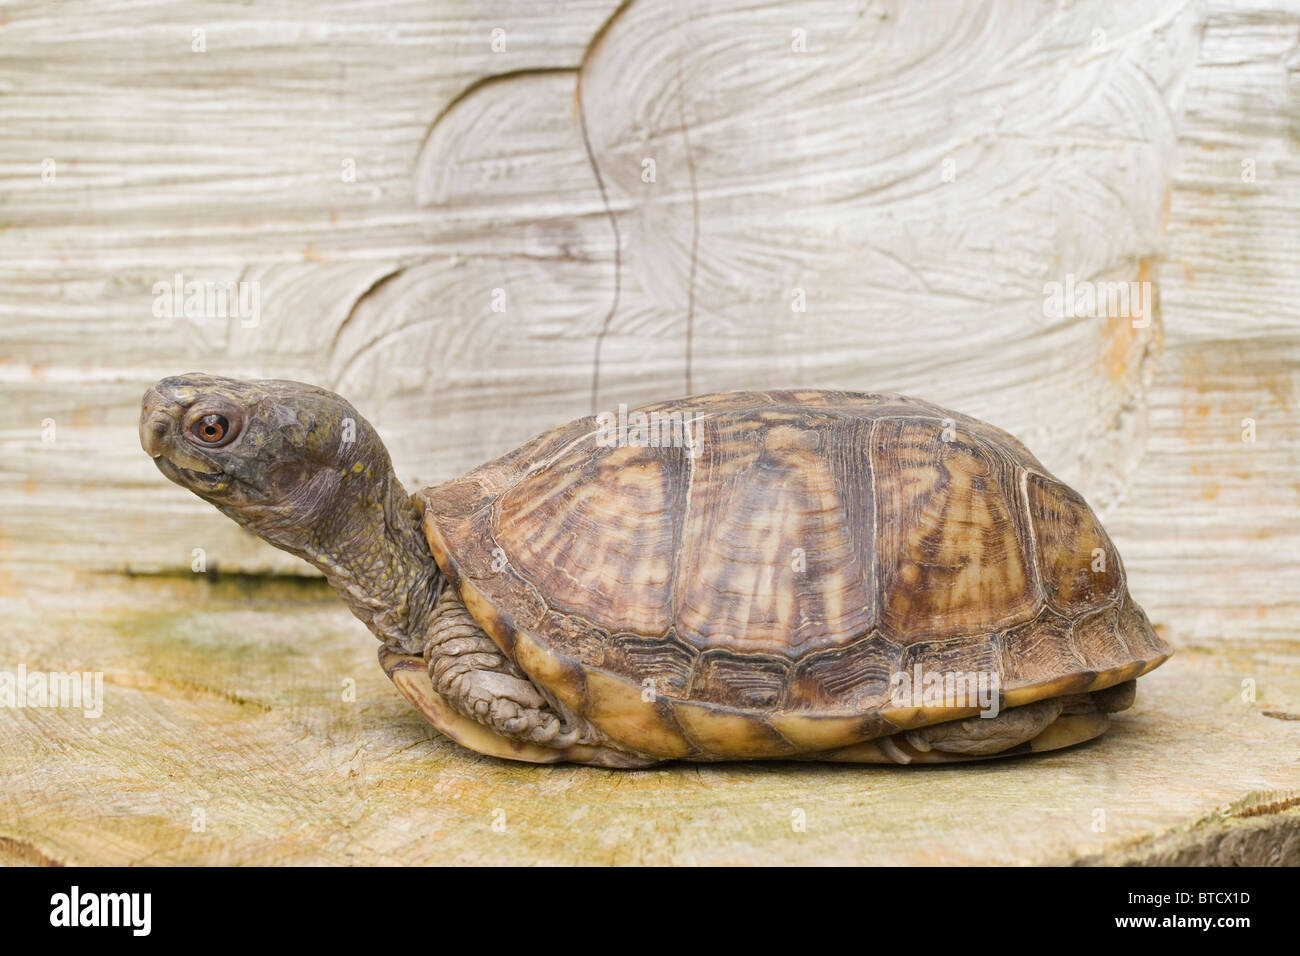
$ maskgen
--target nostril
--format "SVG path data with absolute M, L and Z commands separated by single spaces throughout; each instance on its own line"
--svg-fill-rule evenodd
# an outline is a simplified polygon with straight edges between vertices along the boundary
M 165 412 L 156 411 L 143 418 L 140 427 L 140 436 L 143 449 L 154 458 L 160 457 L 164 450 L 164 442 L 172 422 L 173 418 Z

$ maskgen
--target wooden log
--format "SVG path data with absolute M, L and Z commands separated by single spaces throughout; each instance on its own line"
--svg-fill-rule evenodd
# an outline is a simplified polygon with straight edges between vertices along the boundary
M 884 3 L 863 16 L 839 3 L 656 0 L 440 5 L 422 1 L 301 4 L 269 0 L 250 7 L 10 2 L 0 18 L 0 669 L 101 670 L 106 713 L 96 721 L 60 710 L 0 710 L 0 859 L 15 862 L 759 862 L 1293 861 L 1300 689 L 1294 654 L 1300 602 L 1300 172 L 1293 153 L 1299 12 L 1276 0 L 1023 6 L 1020 2 Z M 453 477 L 568 417 L 685 392 L 794 384 L 910 392 L 1008 428 L 1097 508 L 1124 558 L 1133 592 L 1179 653 L 1143 683 L 1137 708 L 1096 744 L 1040 758 L 925 771 L 773 765 L 665 768 L 630 775 L 497 764 L 437 739 L 383 678 L 362 630 L 296 559 L 265 546 L 156 473 L 135 440 L 139 395 L 157 377 L 190 370 L 311 380 L 343 390 L 375 422 L 411 488 Z M 165 314 L 158 297 L 184 283 L 256 283 L 258 315 Z M 1150 309 L 1059 315 L 1050 286 L 1149 281 Z M 936 781 L 951 795 L 940 807 L 913 797 Z
M 199 864 L 727 863 L 1013 864 L 1122 861 L 1146 858 L 1300 863 L 1294 825 L 1300 794 L 1295 764 L 1300 716 L 1300 669 L 1285 644 L 1244 648 L 1232 640 L 1185 650 L 1140 682 L 1137 701 L 1098 741 L 1059 752 L 973 764 L 899 767 L 770 763 L 664 766 L 638 772 L 514 764 L 468 752 L 436 734 L 386 679 L 375 658 L 377 643 L 320 582 L 198 575 L 117 580 L 84 574 L 24 583 L 27 598 L 0 597 L 0 629 L 9 657 L 34 670 L 103 672 L 102 717 L 88 718 L 77 708 L 26 708 L 0 711 L 0 860 L 9 863 Z M 1281 828 L 1258 844 L 1224 831 L 1260 826 Z M 1255 680 L 1254 701 L 1243 699 L 1243 679 Z

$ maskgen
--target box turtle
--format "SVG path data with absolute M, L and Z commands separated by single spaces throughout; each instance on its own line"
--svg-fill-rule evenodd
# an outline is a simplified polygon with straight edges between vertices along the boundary
M 745 391 L 699 396 L 572 421 L 455 480 L 407 495 L 376 432 L 346 400 L 323 388 L 287 381 L 243 381 L 193 373 L 160 381 L 143 396 L 140 441 L 164 474 L 272 544 L 312 562 L 381 642 L 380 663 L 401 692 L 447 737 L 483 754 L 524 761 L 637 767 L 669 760 L 795 759 L 902 764 L 958 761 L 1050 750 L 1094 738 L 1133 700 L 1135 681 L 1172 653 L 1129 594 L 1121 559 L 1087 503 L 1049 473 L 1016 438 L 979 420 L 902 396 L 819 390 Z

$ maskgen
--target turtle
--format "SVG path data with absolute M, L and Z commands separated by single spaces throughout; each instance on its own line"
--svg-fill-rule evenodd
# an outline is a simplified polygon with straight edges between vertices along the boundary
M 1130 595 L 1120 556 L 1086 500 L 1048 472 L 1019 440 L 995 426 L 922 400 L 894 394 L 814 389 L 749 390 L 700 395 L 574 419 L 457 478 L 407 494 L 376 431 L 346 399 L 323 387 L 285 380 L 248 381 L 192 372 L 162 379 L 142 397 L 140 443 L 163 473 L 263 539 L 313 564 L 380 642 L 379 662 L 396 687 L 446 738 L 481 754 L 517 761 L 636 768 L 672 761 L 805 760 L 899 765 L 957 762 L 1054 750 L 1097 738 L 1134 699 L 1135 681 L 1170 657 L 1170 647 Z

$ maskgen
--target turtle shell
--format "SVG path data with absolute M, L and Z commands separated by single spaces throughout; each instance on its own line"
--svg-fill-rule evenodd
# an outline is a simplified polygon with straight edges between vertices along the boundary
M 996 674 L 1002 708 L 1117 685 L 1158 666 L 1171 652 L 1128 593 L 1122 562 L 1084 499 L 1049 474 L 1019 440 L 979 420 L 901 396 L 825 391 L 726 392 L 651 405 L 619 417 L 589 417 L 565 424 L 458 479 L 418 493 L 433 555 L 479 624 L 540 687 L 624 746 L 662 757 L 770 757 L 818 753 L 976 712 L 899 699 L 891 686 L 899 673 Z

